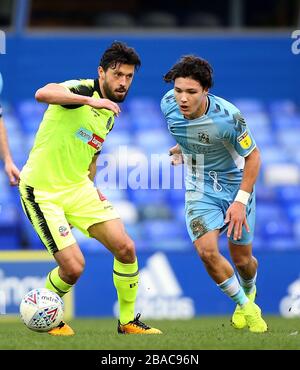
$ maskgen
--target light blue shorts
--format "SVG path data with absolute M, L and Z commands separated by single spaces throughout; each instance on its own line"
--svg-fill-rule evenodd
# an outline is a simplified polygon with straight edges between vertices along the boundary
M 218 230 L 222 233 L 229 227 L 224 222 L 227 210 L 232 203 L 241 185 L 224 184 L 216 191 L 209 182 L 204 184 L 204 190 L 203 194 L 191 191 L 186 191 L 186 199 L 185 210 L 187 230 L 192 241 L 193 242 L 209 231 Z M 245 245 L 249 244 L 253 241 L 255 224 L 255 190 L 253 190 L 246 209 L 247 221 L 250 228 L 250 233 L 247 232 L 243 225 L 242 238 L 238 240 L 233 240 L 233 232 L 229 239 L 232 243 L 237 244 Z

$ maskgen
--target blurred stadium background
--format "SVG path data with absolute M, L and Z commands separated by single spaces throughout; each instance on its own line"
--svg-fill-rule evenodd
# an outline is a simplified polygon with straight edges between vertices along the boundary
M 262 169 L 257 185 L 257 218 L 254 251 L 260 262 L 258 288 L 261 293 L 257 299 L 265 312 L 293 316 L 300 313 L 288 311 L 292 297 L 300 295 L 300 88 L 300 55 L 292 54 L 292 32 L 300 27 L 300 0 L 265 0 L 184 1 L 104 0 L 69 1 L 65 0 L 0 0 L 0 29 L 5 32 L 6 53 L 0 55 L 0 69 L 3 79 L 1 102 L 11 150 L 15 161 L 20 168 L 24 164 L 40 122 L 45 106 L 34 101 L 34 92 L 44 84 L 78 78 L 95 78 L 100 55 L 113 40 L 123 40 L 137 50 L 142 60 L 142 67 L 136 75 L 127 100 L 122 106 L 122 112 L 104 146 L 103 153 L 115 153 L 120 145 L 126 145 L 133 159 L 143 155 L 166 153 L 174 143 L 167 130 L 160 111 L 160 98 L 171 87 L 163 83 L 162 76 L 181 55 L 195 53 L 210 61 L 214 68 L 215 84 L 211 92 L 234 102 L 240 108 L 253 132 L 262 155 Z M 120 212 L 129 233 L 136 243 L 141 272 L 141 285 L 138 308 L 146 316 L 157 318 L 187 318 L 203 314 L 230 314 L 234 305 L 221 294 L 207 275 L 187 235 L 184 219 L 184 190 L 106 189 L 104 193 Z M 40 285 L 53 263 L 41 253 L 44 249 L 21 210 L 17 190 L 9 187 L 7 179 L 1 166 L 0 171 L 0 290 L 0 312 L 17 313 L 21 296 L 29 289 Z M 75 291 L 73 313 L 77 316 L 113 316 L 116 299 L 111 276 L 111 255 L 93 240 L 87 239 L 75 231 L 76 237 L 87 259 L 87 267 Z M 219 247 L 227 255 L 226 239 L 222 238 Z

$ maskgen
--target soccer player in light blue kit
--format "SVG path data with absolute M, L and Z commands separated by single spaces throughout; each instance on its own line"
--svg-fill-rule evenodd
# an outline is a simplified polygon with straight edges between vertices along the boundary
M 238 108 L 226 100 L 209 93 L 212 83 L 212 69 L 207 61 L 192 55 L 188 55 L 181 58 L 164 77 L 166 82 L 174 82 L 174 88 L 166 93 L 161 102 L 161 108 L 167 122 L 169 131 L 178 143 L 169 151 L 175 162 L 181 158 L 187 164 L 186 189 L 186 223 L 189 234 L 209 274 L 223 292 L 231 298 L 237 305 L 231 320 L 234 328 L 241 329 L 247 326 L 251 332 L 261 333 L 267 331 L 267 325 L 262 317 L 260 308 L 254 303 L 256 292 L 257 260 L 252 254 L 252 246 L 255 218 L 255 192 L 254 187 L 260 166 L 260 155 L 250 131 Z M 220 254 L 218 246 L 219 235 L 227 229 L 228 244 L 232 260 L 238 273 L 238 278 L 228 260 Z

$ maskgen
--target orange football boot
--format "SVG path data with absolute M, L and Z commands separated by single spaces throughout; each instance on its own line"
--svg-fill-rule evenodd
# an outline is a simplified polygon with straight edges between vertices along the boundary
M 58 326 L 54 328 L 49 331 L 48 330 L 48 334 L 55 336 L 71 336 L 75 334 L 74 330 L 69 326 L 69 325 L 62 321 Z
M 119 320 L 118 323 L 118 333 L 121 334 L 162 334 L 162 332 L 158 329 L 149 327 L 144 323 L 139 320 L 141 314 L 138 313 L 134 320 L 131 321 L 126 324 L 121 324 Z

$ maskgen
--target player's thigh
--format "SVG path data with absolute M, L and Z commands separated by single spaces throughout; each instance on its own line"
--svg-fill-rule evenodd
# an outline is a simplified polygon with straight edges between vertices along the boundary
M 97 223 L 89 227 L 88 230 L 90 236 L 96 239 L 109 249 L 113 254 L 117 253 L 121 250 L 126 248 L 127 249 L 134 249 L 134 243 L 125 231 L 125 227 L 120 219 L 113 219 L 105 222 Z
M 186 202 L 185 214 L 187 230 L 191 239 L 194 244 L 197 239 L 206 240 L 201 238 L 211 231 L 217 230 L 221 230 L 224 226 L 224 215 L 222 210 L 220 206 L 213 200 L 207 197 L 199 201 Z
M 194 241 L 194 245 L 196 248 L 199 255 L 201 256 L 209 254 L 217 254 L 219 253 L 218 242 L 219 234 L 220 234 L 219 230 L 211 230 L 213 231 L 209 231 L 199 238 Z
M 21 201 L 23 209 L 41 240 L 51 254 L 57 253 L 56 252 L 76 243 L 76 241 L 72 234 L 70 227 L 66 219 L 63 208 L 54 202 L 52 198 L 52 194 L 43 191 L 37 190 L 29 186 L 22 184 L 21 183 L 19 188 L 21 197 Z
M 84 257 L 77 243 L 72 244 L 72 245 L 65 248 L 54 253 L 54 257 L 58 264 L 62 269 L 66 271 L 75 270 L 79 270 L 83 269 L 85 262 Z
M 65 201 L 67 203 L 66 210 L 66 217 L 70 224 L 71 224 L 77 228 L 88 237 L 92 236 L 89 231 L 91 226 L 100 223 L 100 224 L 111 220 L 116 220 L 120 218 L 119 215 L 112 205 L 106 198 L 102 196 L 91 182 L 89 182 L 84 185 L 74 190 L 71 197 L 70 195 Z

